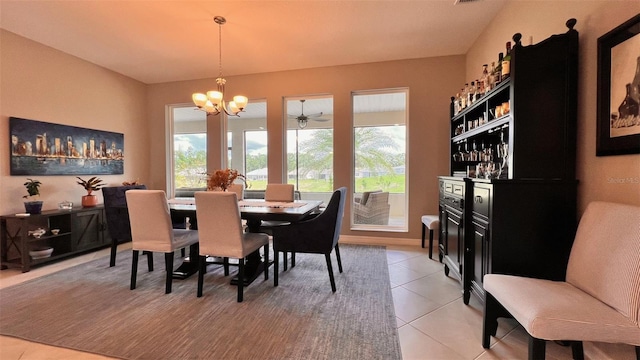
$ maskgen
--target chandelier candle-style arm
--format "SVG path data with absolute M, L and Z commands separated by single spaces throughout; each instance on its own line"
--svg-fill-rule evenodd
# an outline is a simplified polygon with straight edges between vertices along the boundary
M 219 26 L 219 68 L 220 72 L 219 76 L 216 80 L 217 90 L 213 90 L 209 91 L 205 94 L 201 93 L 194 93 L 192 96 L 193 103 L 197 106 L 197 108 L 204 111 L 209 115 L 217 115 L 222 112 L 223 112 L 229 116 L 239 116 L 239 112 L 243 112 L 248 103 L 248 97 L 238 95 L 233 97 L 233 101 L 225 102 L 224 99 L 224 89 L 226 81 L 222 74 L 222 56 L 221 33 L 221 26 L 226 23 L 226 18 L 217 15 L 214 20 Z

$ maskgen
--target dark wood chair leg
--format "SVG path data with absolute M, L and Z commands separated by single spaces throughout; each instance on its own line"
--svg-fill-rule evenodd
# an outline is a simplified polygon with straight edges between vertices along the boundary
M 429 258 L 432 259 L 433 249 L 433 242 L 434 234 L 433 230 L 430 229 L 429 232 Z
M 338 264 L 339 272 L 342 273 L 343 271 L 341 260 L 341 258 L 339 248 L 339 244 L 336 244 L 335 248 Z
M 265 281 L 268 280 L 268 276 L 269 258 L 269 245 L 267 241 L 267 244 L 264 245 L 264 277 Z
M 165 294 L 167 294 L 171 293 L 172 289 L 173 266 L 174 253 L 170 252 L 165 254 L 166 278 L 166 285 Z
M 133 254 L 132 263 L 131 273 L 130 290 L 132 290 L 136 288 L 136 280 L 138 263 L 139 251 L 137 250 L 133 250 Z
M 573 359 L 576 360 L 584 360 L 584 354 L 583 345 L 582 341 L 572 341 L 571 343 L 572 355 Z
M 421 247 L 423 248 L 425 247 L 425 243 L 426 227 L 424 223 L 422 223 L 422 230 L 421 243 Z
M 144 252 L 142 253 L 147 255 L 148 271 L 150 272 L 154 271 L 153 254 L 153 252 L 149 251 L 142 251 Z
M 333 271 L 331 262 L 330 255 L 328 252 L 325 256 L 329 274 L 331 284 L 332 292 L 336 292 L 336 288 Z
M 287 261 L 288 257 L 288 252 L 284 251 L 283 254 L 283 271 L 287 271 L 288 267 Z
M 276 249 L 276 251 L 274 251 L 274 287 L 276 287 L 278 286 L 278 282 L 279 262 L 279 253 Z
M 204 274 L 206 270 L 206 255 L 202 255 L 204 256 L 199 256 L 199 267 L 198 278 L 197 293 L 197 297 L 202 297 L 203 292 L 203 288 Z
M 115 266 L 115 262 L 117 250 L 118 241 L 116 239 L 112 239 L 111 249 L 110 256 L 110 267 L 114 267 Z
M 636 346 L 635 348 L 636 358 L 638 360 L 640 360 L 640 346 Z
M 291 268 L 295 267 L 295 252 L 291 252 Z
M 546 344 L 545 340 L 535 338 L 529 335 L 528 350 L 528 360 L 545 360 L 545 350 Z
M 223 257 L 223 262 L 224 276 L 228 276 L 229 274 L 229 258 L 227 257 Z
M 499 312 L 498 307 L 500 306 L 495 298 L 491 294 L 487 292 L 485 296 L 484 312 L 483 319 L 483 323 L 482 344 L 483 348 L 488 349 L 490 348 L 490 337 L 496 335 L 498 324 L 497 320 Z
M 239 268 L 237 286 L 238 286 L 237 293 L 237 302 L 243 302 L 243 297 L 244 277 L 244 258 L 240 258 L 242 259 L 239 259 Z

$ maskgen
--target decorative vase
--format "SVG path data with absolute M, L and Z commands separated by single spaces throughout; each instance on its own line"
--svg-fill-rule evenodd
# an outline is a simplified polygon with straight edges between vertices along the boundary
M 32 214 L 40 214 L 42 209 L 43 201 L 26 201 L 25 203 L 24 201 L 25 210 L 27 213 Z
M 97 204 L 97 196 L 95 195 L 85 195 L 83 196 L 82 197 L 82 207 L 95 207 Z

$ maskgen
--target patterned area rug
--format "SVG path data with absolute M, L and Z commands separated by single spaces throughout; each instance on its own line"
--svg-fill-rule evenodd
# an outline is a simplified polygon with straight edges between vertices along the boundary
M 331 291 L 324 255 L 297 254 L 295 268 L 280 272 L 279 287 L 273 288 L 273 266 L 269 267 L 270 279 L 265 282 L 261 276 L 245 290 L 244 303 L 236 303 L 236 287 L 230 285 L 230 277 L 224 277 L 221 266 L 211 264 L 205 277 L 203 298 L 196 298 L 197 274 L 185 280 L 174 280 L 172 294 L 164 295 L 164 261 L 162 255 L 154 254 L 155 271 L 147 272 L 146 257 L 140 256 L 137 289 L 129 290 L 131 251 L 119 253 L 116 267 L 108 268 L 108 259 L 100 259 L 1 290 L 0 299 L 0 334 L 46 344 L 127 359 L 402 359 L 384 246 L 340 245 L 344 273 L 338 273 L 335 252 L 332 256 L 337 288 L 336 294 Z

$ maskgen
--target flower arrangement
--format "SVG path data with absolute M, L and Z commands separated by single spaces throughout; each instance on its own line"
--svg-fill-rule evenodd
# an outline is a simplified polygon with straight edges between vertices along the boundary
M 235 179 L 240 179 L 246 183 L 246 179 L 244 175 L 239 173 L 236 169 L 219 169 L 210 174 L 207 174 L 207 190 L 212 191 L 219 190 L 226 191 L 229 186 L 234 183 Z

